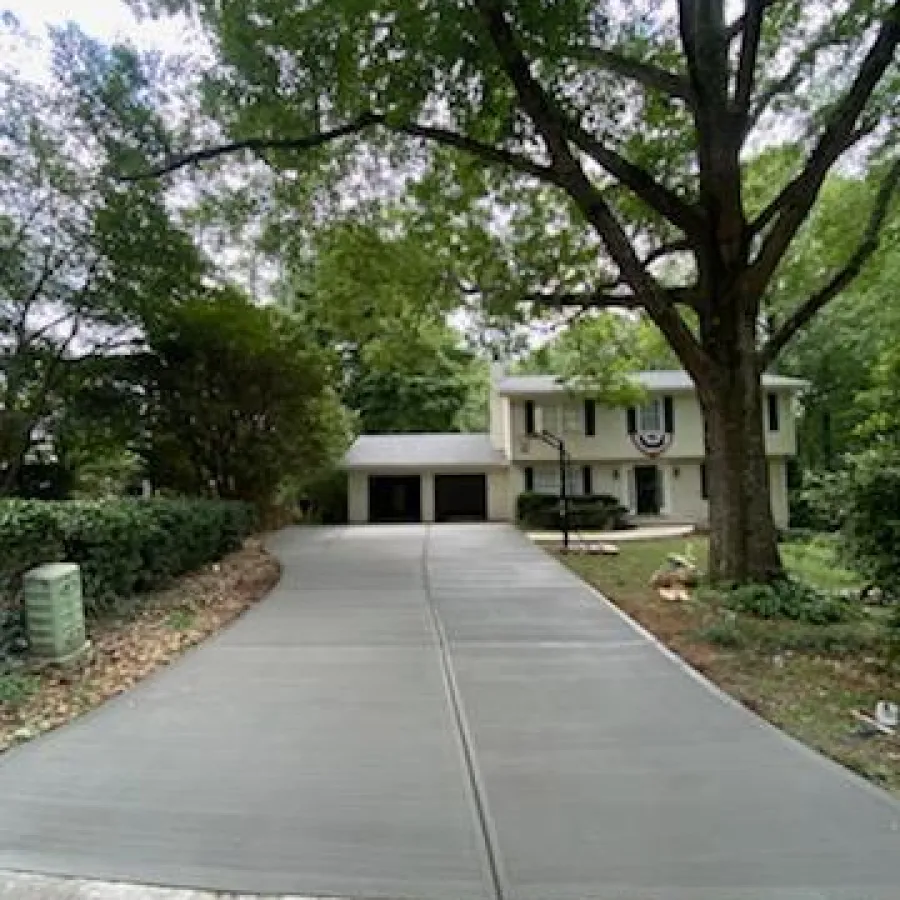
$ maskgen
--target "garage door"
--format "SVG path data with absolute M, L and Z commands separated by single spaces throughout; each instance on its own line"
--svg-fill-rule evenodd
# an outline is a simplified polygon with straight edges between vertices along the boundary
M 369 521 L 374 522 L 421 522 L 421 480 L 419 475 L 413 476 L 369 476 Z
M 486 476 L 482 473 L 476 474 L 435 474 L 435 517 L 437 521 L 484 521 L 487 517 L 487 497 Z

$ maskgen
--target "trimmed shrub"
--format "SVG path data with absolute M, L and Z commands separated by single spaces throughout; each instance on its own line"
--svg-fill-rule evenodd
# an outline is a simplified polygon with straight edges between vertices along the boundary
M 161 588 L 174 578 L 237 549 L 256 524 L 253 508 L 243 503 L 209 500 L 173 499 L 118 499 L 92 502 L 53 502 L 10 500 L 0 502 L 0 607 L 13 608 L 23 573 L 35 566 L 51 561 L 72 561 L 82 566 L 86 613 L 97 616 L 108 610 L 119 599 L 138 592 Z
M 569 497 L 570 526 L 577 529 L 618 530 L 628 528 L 627 510 L 619 503 L 618 499 L 610 495 L 599 494 Z M 555 530 L 560 529 L 559 500 L 558 496 L 529 492 L 520 493 L 517 499 L 517 518 L 520 524 L 526 527 Z

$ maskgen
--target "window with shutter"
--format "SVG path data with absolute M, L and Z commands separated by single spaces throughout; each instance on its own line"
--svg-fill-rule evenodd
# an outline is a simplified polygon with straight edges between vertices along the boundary
M 662 432 L 664 426 L 662 404 L 660 398 L 655 398 L 640 408 L 638 418 L 639 430 L 643 432 Z
M 777 394 L 771 393 L 767 394 L 768 418 L 768 428 L 770 432 L 778 432 L 780 427 L 779 412 L 779 399 Z
M 592 477 L 592 470 L 591 466 L 584 466 L 582 470 L 583 493 L 590 496 L 593 492 Z
M 524 474 L 525 490 L 531 493 L 534 489 L 534 471 L 532 467 L 525 467 Z
M 558 468 L 554 466 L 540 466 L 533 469 L 533 487 L 532 489 L 535 493 L 557 495 L 559 494 L 559 476 Z
M 536 430 L 535 419 L 535 405 L 533 401 L 526 401 L 525 406 L 525 428 L 526 434 L 534 434 Z
M 585 492 L 583 477 L 583 468 L 575 466 L 571 466 L 566 469 L 566 491 L 569 496 L 582 496 Z

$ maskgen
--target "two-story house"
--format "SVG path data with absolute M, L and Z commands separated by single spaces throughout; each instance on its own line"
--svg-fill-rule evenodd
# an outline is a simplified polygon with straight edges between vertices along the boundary
M 560 479 L 559 451 L 535 436 L 545 431 L 563 439 L 567 456 L 566 487 L 569 494 L 605 494 L 615 496 L 633 515 L 672 521 L 703 523 L 707 518 L 703 415 L 690 377 L 683 371 L 652 371 L 635 373 L 635 379 L 646 389 L 644 402 L 632 408 L 606 406 L 588 396 L 579 396 L 554 376 L 508 376 L 498 369 L 492 377 L 489 434 L 360 435 L 343 461 L 348 473 L 348 510 L 350 522 L 514 520 L 517 495 L 524 491 L 559 495 Z M 781 376 L 764 375 L 766 398 L 763 411 L 773 513 L 777 525 L 788 525 L 786 460 L 796 453 L 795 398 L 806 382 Z

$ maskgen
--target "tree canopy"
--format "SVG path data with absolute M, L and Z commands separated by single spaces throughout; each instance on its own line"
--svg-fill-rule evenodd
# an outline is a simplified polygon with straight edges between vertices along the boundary
M 307 252 L 299 257 L 286 253 L 289 273 L 281 287 L 281 299 L 321 346 L 332 348 L 340 363 L 343 403 L 356 414 L 360 432 L 398 432 L 457 431 L 485 425 L 486 391 L 478 408 L 479 379 L 485 368 L 448 320 L 460 307 L 460 291 L 443 261 L 432 254 L 428 246 L 411 234 L 390 235 L 390 222 L 354 219 L 337 221 L 317 232 Z
M 505 310 L 621 307 L 641 311 L 657 326 L 694 380 L 706 418 L 713 576 L 768 579 L 781 573 L 769 503 L 762 419 L 761 374 L 833 298 L 848 286 L 875 251 L 900 178 L 897 133 L 900 0 L 844 0 L 810 9 L 802 0 L 699 0 L 602 6 L 577 0 L 439 0 L 314 0 L 301 4 L 263 0 L 144 0 L 144 9 L 192 11 L 204 25 L 218 57 L 205 82 L 203 109 L 211 116 L 193 136 L 160 134 L 143 95 L 132 91 L 127 108 L 104 120 L 104 132 L 141 151 L 125 173 L 139 179 L 252 153 L 289 182 L 302 173 L 303 193 L 313 209 L 324 201 L 316 185 L 330 184 L 332 204 L 374 195 L 404 198 L 408 224 L 446 260 L 467 294 L 496 299 Z M 797 258 L 792 251 L 829 175 L 842 158 L 851 158 L 873 178 L 864 214 L 832 264 L 821 268 L 792 307 L 767 309 L 767 302 Z M 752 191 L 750 157 L 774 141 L 790 146 L 781 176 Z
M 82 385 L 74 362 L 127 351 L 139 335 L 142 324 L 199 289 L 208 265 L 188 234 L 171 220 L 160 183 L 123 184 L 113 171 L 119 164 L 113 144 L 100 145 L 77 119 L 71 118 L 52 85 L 36 85 L 4 69 L 0 75 L 0 414 L 0 494 L 16 490 L 26 458 L 34 462 L 53 445 L 51 439 L 74 391 Z M 110 56 L 108 72 L 114 73 L 118 63 Z

